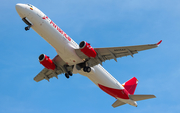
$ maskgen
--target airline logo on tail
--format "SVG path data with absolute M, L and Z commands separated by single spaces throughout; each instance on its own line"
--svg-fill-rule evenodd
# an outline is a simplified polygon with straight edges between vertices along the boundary
M 136 88 L 138 83 L 138 79 L 134 77 L 132 78 L 126 82 L 121 85 L 130 93 L 128 94 L 132 94 L 130 95 L 134 94 Z

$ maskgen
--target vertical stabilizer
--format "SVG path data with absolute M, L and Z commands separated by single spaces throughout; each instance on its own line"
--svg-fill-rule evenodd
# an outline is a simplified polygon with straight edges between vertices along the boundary
M 134 77 L 132 78 L 123 84 L 121 85 L 132 95 L 133 95 L 135 91 L 136 87 L 138 83 L 138 82 L 137 78 Z

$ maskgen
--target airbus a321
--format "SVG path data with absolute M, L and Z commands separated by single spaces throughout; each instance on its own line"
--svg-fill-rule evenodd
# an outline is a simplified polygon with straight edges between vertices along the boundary
M 135 95 L 134 93 L 138 82 L 137 78 L 134 77 L 129 80 L 123 84 L 121 84 L 109 73 L 100 65 L 107 60 L 114 59 L 117 63 L 117 58 L 130 55 L 132 56 L 140 51 L 141 51 L 158 47 L 162 41 L 162 40 L 157 43 L 153 44 L 143 45 L 132 46 L 118 47 L 94 48 L 86 41 L 82 41 L 79 45 L 71 38 L 59 27 L 47 16 L 44 13 L 34 6 L 29 4 L 21 4 L 16 4 L 16 9 L 19 15 L 22 19 L 28 26 L 24 28 L 27 32 L 31 28 L 35 31 L 44 39 L 51 45 L 56 49 L 57 55 L 52 60 L 46 55 L 42 53 L 39 57 L 39 61 L 45 68 L 36 76 L 34 78 L 35 81 L 38 82 L 44 79 L 48 81 L 50 78 L 54 77 L 58 78 L 58 75 L 64 73 L 66 78 L 68 78 L 74 74 L 78 73 L 87 77 L 94 83 L 102 90 L 113 97 L 117 99 L 112 105 L 113 107 L 117 107 L 122 105 L 127 104 L 137 107 L 137 101 L 153 98 L 156 96 L 152 95 Z

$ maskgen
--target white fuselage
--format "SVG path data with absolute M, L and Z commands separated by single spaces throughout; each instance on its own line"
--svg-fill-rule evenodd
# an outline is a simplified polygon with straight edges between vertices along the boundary
M 32 7 L 26 4 L 17 4 L 16 7 L 16 9 L 21 18 L 22 18 L 26 17 L 32 24 L 31 28 L 34 30 L 42 37 L 51 45 L 54 47 L 60 57 L 69 65 L 75 65 L 79 63 L 83 62 L 83 59 L 79 58 L 75 52 L 74 48 L 75 49 L 79 49 L 79 45 L 75 42 L 64 32 L 49 18 L 42 12 L 37 8 L 33 6 Z M 125 88 L 110 74 L 100 65 L 96 65 L 96 66 L 90 68 L 92 69 L 90 73 L 85 72 L 82 70 L 76 70 L 76 68 L 73 69 L 73 73 L 78 73 L 87 77 L 99 87 L 99 83 L 100 84 L 109 88 L 122 90 Z M 131 103 L 130 99 L 121 99 L 121 101 L 123 101 L 126 103 L 128 103 L 135 106 L 133 100 Z

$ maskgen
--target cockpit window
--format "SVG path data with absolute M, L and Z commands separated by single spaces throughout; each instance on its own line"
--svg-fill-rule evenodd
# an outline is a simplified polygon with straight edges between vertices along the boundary
M 33 7 L 31 4 L 27 4 L 28 6 Z

